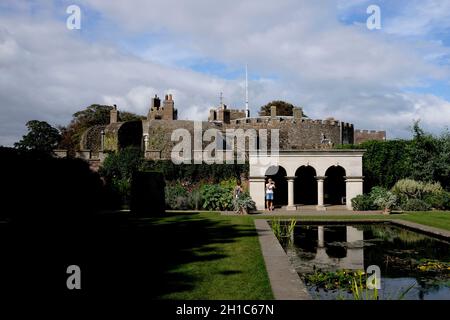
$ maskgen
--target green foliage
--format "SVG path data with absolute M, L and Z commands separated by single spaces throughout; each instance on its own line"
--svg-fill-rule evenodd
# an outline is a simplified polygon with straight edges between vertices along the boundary
M 142 152 L 139 148 L 132 147 L 128 147 L 118 152 L 114 152 L 109 154 L 104 161 L 102 166 L 99 171 L 101 175 L 108 178 L 112 178 L 131 179 L 133 172 L 140 170 L 143 166 L 144 162 Z
M 354 300 L 378 300 L 379 298 L 378 294 L 378 290 L 376 287 L 373 289 L 368 289 L 366 283 L 367 279 L 366 276 L 363 283 L 363 273 L 361 272 L 353 275 L 351 281 L 351 290 L 353 297 Z
M 351 200 L 354 210 L 360 211 L 375 210 L 379 209 L 387 211 L 391 210 L 396 204 L 398 199 L 396 195 L 382 187 L 373 187 L 370 193 L 357 196 Z
M 277 218 L 270 220 L 270 223 L 272 230 L 279 241 L 282 242 L 286 241 L 286 239 L 290 239 L 287 241 L 290 241 L 292 235 L 293 235 L 295 227 L 297 223 L 297 219 L 293 218 L 292 218 L 287 222 Z
M 398 199 L 396 195 L 390 191 L 387 190 L 381 187 L 373 187 L 370 193 L 370 198 L 371 198 L 374 205 L 381 209 L 385 211 L 390 211 L 396 204 Z
M 14 144 L 15 147 L 19 149 L 36 151 L 48 154 L 51 154 L 52 152 L 57 146 L 61 139 L 61 136 L 59 130 L 51 126 L 45 121 L 32 120 L 25 123 L 28 129 L 28 133 L 22 137 L 22 140 Z
M 365 177 L 365 187 L 369 190 L 375 186 L 381 186 L 386 188 L 390 188 L 397 181 L 408 175 L 411 171 L 411 164 L 409 159 L 410 147 L 410 141 L 402 140 L 389 140 L 387 141 L 369 141 L 362 143 L 359 147 L 367 150 L 364 155 L 363 160 L 363 173 Z
M 182 164 L 176 165 L 170 160 L 162 160 L 160 161 L 148 160 L 142 165 L 149 170 L 162 172 L 167 181 L 180 181 L 184 183 L 198 183 L 202 181 L 208 181 L 211 183 L 218 183 L 224 180 L 233 179 L 234 182 L 242 175 L 248 173 L 248 164 L 213 164 L 209 165 L 187 164 Z
M 352 206 L 354 210 L 359 211 L 364 211 L 375 210 L 378 208 L 377 207 L 373 202 L 372 198 L 367 194 L 361 194 L 351 199 Z
M 123 204 L 128 204 L 130 199 L 131 183 L 131 179 L 134 172 L 142 169 L 143 163 L 142 151 L 138 148 L 129 147 L 118 152 L 109 154 L 104 161 L 102 166 L 99 171 L 100 175 L 104 177 L 106 181 L 121 198 Z
M 220 185 L 214 184 L 205 184 L 200 188 L 201 196 L 203 200 L 203 208 L 207 210 L 233 210 L 233 199 L 232 188 L 224 187 Z
M 443 190 L 439 182 L 427 182 L 417 181 L 410 179 L 403 179 L 398 181 L 393 187 L 392 191 L 400 197 L 404 197 L 407 199 L 421 199 L 427 195 L 436 194 L 442 192 Z
M 249 194 L 244 192 L 245 193 L 241 193 L 238 197 L 233 199 L 233 201 L 234 211 L 241 214 L 245 214 L 248 213 L 253 210 L 256 210 L 256 205 L 254 201 L 252 199 Z
M 439 136 L 435 136 L 424 133 L 417 122 L 413 125 L 413 140 L 407 140 L 367 141 L 359 145 L 353 145 L 337 146 L 337 148 L 366 149 L 363 159 L 363 173 L 365 177 L 365 182 L 364 186 L 366 191 L 370 190 L 374 186 L 381 186 L 386 188 L 390 188 L 398 181 L 406 178 L 423 181 L 438 181 L 445 189 L 450 190 L 450 134 L 447 130 Z
M 192 209 L 189 203 L 188 194 L 187 190 L 179 183 L 171 185 L 167 185 L 165 188 L 165 197 L 166 207 L 170 209 L 177 210 L 181 210 Z
M 442 262 L 437 260 L 425 259 L 424 259 L 417 265 L 417 269 L 423 272 L 439 273 L 450 274 L 450 263 L 448 262 Z
M 424 196 L 423 200 L 433 208 L 440 210 L 445 210 L 450 209 L 450 193 L 445 191 L 440 191 L 442 192 L 431 193 L 433 194 L 428 194 Z
M 351 293 L 352 288 L 353 280 L 357 277 L 366 279 L 367 275 L 362 271 L 340 270 L 333 272 L 322 272 L 321 270 L 317 270 L 313 273 L 303 275 L 305 281 L 307 285 L 313 285 L 318 288 L 321 288 L 329 290 L 341 289 Z M 365 288 L 366 281 L 361 282 L 361 286 Z
M 412 199 L 408 199 L 404 205 L 402 205 L 402 209 L 406 211 L 429 211 L 431 208 L 431 206 L 427 203 L 422 200 L 418 199 L 410 198 Z

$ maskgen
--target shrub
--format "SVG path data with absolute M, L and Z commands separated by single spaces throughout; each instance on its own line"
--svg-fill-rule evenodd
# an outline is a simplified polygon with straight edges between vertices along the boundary
M 177 210 L 181 210 L 190 209 L 189 207 L 188 194 L 187 190 L 179 183 L 178 183 L 171 185 L 167 185 L 165 188 L 165 200 L 166 206 L 170 209 Z
M 439 182 L 426 182 L 418 181 L 410 179 L 403 179 L 398 181 L 392 188 L 392 192 L 402 198 L 411 199 L 423 199 L 423 197 L 430 194 L 434 194 L 439 193 L 443 191 L 443 189 Z
M 370 193 L 370 197 L 374 205 L 380 209 L 387 211 L 391 210 L 395 205 L 396 204 L 398 199 L 396 195 L 390 191 L 386 190 L 385 188 L 379 187 L 373 187 Z
M 441 210 L 450 209 L 450 193 L 445 191 L 441 191 L 443 192 L 439 192 L 426 195 L 423 200 L 433 208 Z
M 110 184 L 111 184 L 111 188 L 120 198 L 122 206 L 123 205 L 128 206 L 130 202 L 131 190 L 131 179 L 129 178 L 113 178 Z
M 223 187 L 220 185 L 215 184 L 211 185 L 207 184 L 202 186 L 200 190 L 201 196 L 203 200 L 203 208 L 207 210 L 232 210 L 233 206 L 233 198 L 232 189 L 228 187 Z
M 360 211 L 374 210 L 378 208 L 373 204 L 372 198 L 369 195 L 365 194 L 361 194 L 352 199 L 351 200 L 352 206 L 354 210 L 359 211 Z
M 233 199 L 234 210 L 238 213 L 242 214 L 246 214 L 250 212 L 252 210 L 256 210 L 256 205 L 248 193 L 241 193 L 238 198 Z
M 403 210 L 408 211 L 427 211 L 431 209 L 431 206 L 425 202 L 419 199 L 409 199 L 402 208 Z

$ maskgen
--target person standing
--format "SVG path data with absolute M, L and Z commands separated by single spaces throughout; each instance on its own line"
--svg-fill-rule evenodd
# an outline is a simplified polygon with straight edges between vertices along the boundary
M 236 186 L 234 190 L 234 195 L 235 199 L 238 199 L 241 194 L 242 194 L 243 190 L 242 185 L 241 187 L 241 183 L 242 182 L 238 181 Z
M 273 180 L 270 177 L 266 185 L 266 207 L 268 211 L 273 211 L 274 207 L 273 205 L 274 195 L 275 184 Z

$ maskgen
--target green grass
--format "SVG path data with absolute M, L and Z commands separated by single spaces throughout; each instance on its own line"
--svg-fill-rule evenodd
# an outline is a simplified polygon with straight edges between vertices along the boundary
M 252 218 L 248 216 L 234 217 L 221 216 L 217 213 L 208 213 L 203 212 L 190 214 L 171 214 L 167 217 L 161 218 L 152 218 L 146 221 L 151 224 L 150 231 L 165 236 L 174 237 L 174 242 L 166 243 L 163 237 L 159 244 L 164 245 L 169 252 L 164 258 L 172 261 L 165 261 L 169 266 L 168 270 L 161 270 L 161 275 L 155 275 L 167 280 L 160 282 L 163 287 L 158 290 L 156 297 L 166 299 L 273 299 L 271 288 Z M 143 226 L 147 223 L 142 220 Z
M 447 230 L 450 230 L 450 211 L 432 211 L 430 212 L 410 212 L 406 214 L 402 214 L 401 217 L 396 217 L 396 215 L 393 215 L 393 218 L 401 218 L 401 219 L 430 226 Z

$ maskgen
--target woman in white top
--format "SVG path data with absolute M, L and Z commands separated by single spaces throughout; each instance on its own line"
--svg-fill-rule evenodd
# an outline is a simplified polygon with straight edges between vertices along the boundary
M 266 204 L 267 210 L 272 211 L 273 211 L 274 207 L 273 205 L 274 193 L 275 185 L 274 181 L 270 178 L 268 180 L 268 184 L 267 182 L 265 191 L 266 195 Z

